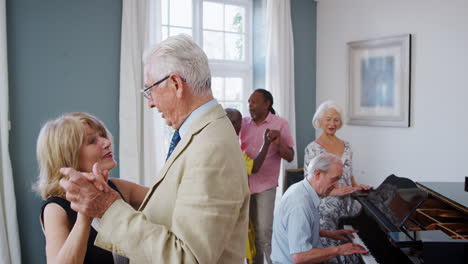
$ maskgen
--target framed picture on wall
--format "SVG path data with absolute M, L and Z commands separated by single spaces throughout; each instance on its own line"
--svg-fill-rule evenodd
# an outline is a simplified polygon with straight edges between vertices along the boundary
M 348 91 L 348 123 L 354 125 L 377 126 L 410 127 L 410 106 L 411 50 L 411 34 L 401 35 L 370 40 L 356 41 L 347 43 L 348 49 L 348 70 L 349 74 Z

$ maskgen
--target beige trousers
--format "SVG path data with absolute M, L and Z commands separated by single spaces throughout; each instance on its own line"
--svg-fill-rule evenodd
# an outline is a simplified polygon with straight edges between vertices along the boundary
M 273 264 L 270 258 L 271 252 L 272 227 L 273 221 L 273 215 L 275 203 L 276 191 L 276 187 L 273 188 L 265 191 L 264 192 L 251 195 L 250 202 L 250 218 L 253 222 L 255 230 L 255 237 L 256 255 L 254 258 L 254 264 L 263 264 L 265 258 L 268 264 Z

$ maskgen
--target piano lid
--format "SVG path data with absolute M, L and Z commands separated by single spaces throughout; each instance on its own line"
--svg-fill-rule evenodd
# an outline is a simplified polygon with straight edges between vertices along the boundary
M 418 182 L 417 184 L 424 189 L 438 197 L 442 200 L 451 205 L 457 208 L 461 211 L 468 215 L 468 192 L 464 191 L 464 182 Z
M 369 192 L 369 194 L 366 198 L 367 201 L 371 203 L 381 211 L 385 216 L 395 227 L 400 228 L 422 202 L 426 200 L 428 196 L 427 192 L 422 190 L 411 180 L 406 178 L 398 177 L 392 174 L 386 178 L 384 182 L 376 189 Z

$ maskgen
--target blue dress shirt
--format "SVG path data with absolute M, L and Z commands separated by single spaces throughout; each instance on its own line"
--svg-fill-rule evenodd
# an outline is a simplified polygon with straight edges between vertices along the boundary
M 306 179 L 291 186 L 286 192 L 282 198 L 275 213 L 274 217 L 272 241 L 272 251 L 271 258 L 274 262 L 283 263 L 293 263 L 291 254 L 306 252 L 313 248 L 323 248 L 320 239 L 320 214 L 319 209 L 320 199 L 316 192 L 308 181 Z

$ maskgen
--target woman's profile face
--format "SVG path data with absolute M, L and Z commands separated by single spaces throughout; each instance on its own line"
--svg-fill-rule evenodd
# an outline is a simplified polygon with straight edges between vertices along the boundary
M 89 126 L 85 124 L 85 132 L 86 134 L 84 142 L 80 149 L 79 154 L 79 170 L 86 172 L 91 172 L 93 167 L 94 163 L 98 163 L 98 168 L 102 170 L 107 170 L 109 171 L 116 166 L 116 162 L 113 158 L 113 153 L 111 149 L 111 141 L 98 132 L 99 131 L 94 130 Z
M 325 133 L 330 135 L 334 135 L 336 132 L 341 126 L 341 119 L 340 115 L 336 110 L 332 109 L 327 109 L 324 114 L 320 121 L 320 127 L 323 131 Z

